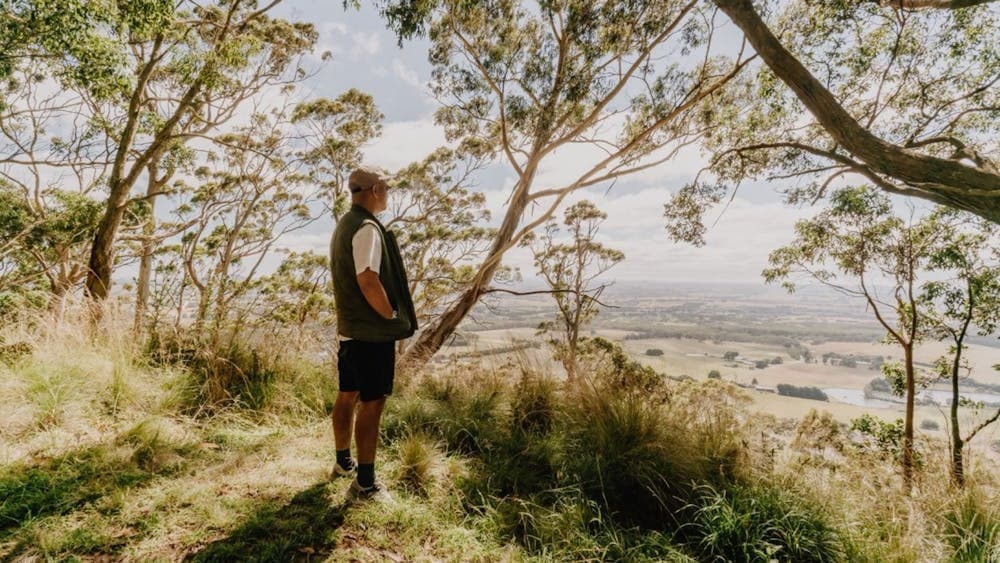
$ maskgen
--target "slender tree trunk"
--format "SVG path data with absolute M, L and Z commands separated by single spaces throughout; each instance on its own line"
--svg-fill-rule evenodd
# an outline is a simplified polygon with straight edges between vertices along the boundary
M 964 443 L 960 431 L 958 414 L 959 400 L 959 365 L 961 354 L 961 347 L 957 352 L 952 368 L 951 380 L 952 392 L 952 398 L 950 407 L 952 455 L 951 458 L 951 476 L 953 484 L 960 488 L 964 487 L 964 464 L 963 455 Z
M 915 395 L 915 374 L 913 354 L 913 343 L 909 342 L 904 348 L 906 399 L 903 444 L 903 458 L 902 463 L 903 469 L 904 491 L 908 496 L 912 490 L 915 460 L 914 459 L 914 430 L 913 426 Z
M 143 237 L 139 270 L 136 289 L 135 313 L 133 327 L 133 331 L 139 338 L 143 330 L 143 322 L 148 305 L 150 284 L 152 268 L 152 260 L 155 247 L 153 236 L 156 227 L 155 218 L 155 198 L 149 198 L 150 216 L 143 229 Z
M 528 202 L 527 196 L 536 168 L 532 165 L 521 179 L 520 189 L 508 208 L 494 243 L 480 270 L 469 286 L 451 306 L 429 327 L 421 332 L 416 342 L 411 346 L 402 360 L 402 364 L 415 369 L 424 365 L 441 347 L 475 305 L 483 293 L 489 286 L 501 264 L 501 259 L 516 232 Z
M 109 295 L 114 258 L 114 245 L 119 227 L 124 216 L 128 193 L 128 186 L 119 181 L 113 183 L 107 206 L 98 225 L 91 251 L 88 274 L 85 289 L 87 295 L 94 300 L 103 301 Z
M 64 317 L 65 310 L 66 296 L 70 288 L 70 282 L 60 277 L 56 277 L 51 284 L 51 288 L 52 297 L 49 306 L 53 318 L 57 323 L 61 323 Z

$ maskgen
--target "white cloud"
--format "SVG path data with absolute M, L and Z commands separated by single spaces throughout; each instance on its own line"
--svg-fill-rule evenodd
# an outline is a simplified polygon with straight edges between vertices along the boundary
M 329 251 L 330 237 L 330 232 L 323 232 L 319 233 L 290 233 L 285 235 L 281 238 L 276 250 L 283 249 L 295 252 L 300 252 L 313 251 L 321 254 L 325 254 Z
M 623 251 L 626 259 L 606 274 L 608 280 L 639 281 L 643 280 L 672 281 L 704 280 L 758 282 L 770 251 L 791 241 L 795 221 L 811 215 L 816 210 L 795 208 L 779 203 L 753 203 L 741 198 L 735 199 L 723 213 L 718 209 L 709 211 L 706 221 L 709 226 L 705 246 L 700 248 L 672 243 L 666 236 L 663 206 L 671 194 L 663 189 L 647 188 L 637 192 L 616 197 L 612 194 L 605 197 L 604 191 L 572 194 L 564 203 L 564 208 L 581 199 L 590 199 L 609 215 L 597 237 L 604 244 Z M 534 276 L 530 253 L 516 248 L 506 255 L 504 262 L 510 265 L 520 267 L 526 280 Z M 498 217 L 502 212 L 506 192 L 494 192 L 486 197 Z M 524 224 L 543 210 L 539 209 L 525 218 Z M 557 220 L 563 215 L 561 208 L 556 215 Z
M 365 164 L 391 171 L 396 170 L 425 157 L 437 148 L 447 144 L 442 128 L 434 124 L 433 119 L 428 117 L 417 120 L 392 122 L 384 124 L 382 136 L 365 150 Z
M 378 32 L 351 31 L 346 24 L 339 22 L 325 22 L 320 27 L 319 37 L 313 49 L 313 56 L 320 59 L 324 53 L 330 53 L 335 60 L 342 60 L 347 55 L 354 58 L 367 58 L 378 54 L 381 48 L 381 40 Z
M 392 71 L 394 75 L 404 82 L 423 92 L 425 86 L 418 76 L 417 72 L 407 67 L 400 59 L 397 58 L 393 60 L 392 67 Z
M 353 55 L 362 55 L 373 56 L 379 52 L 380 48 L 380 42 L 379 35 L 373 32 L 368 33 L 357 31 L 350 34 L 353 45 L 351 51 Z

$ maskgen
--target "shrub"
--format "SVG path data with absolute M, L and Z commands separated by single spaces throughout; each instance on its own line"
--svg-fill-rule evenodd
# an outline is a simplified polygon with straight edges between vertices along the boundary
M 650 394 L 662 389 L 664 377 L 653 369 L 634 360 L 616 343 L 599 337 L 585 340 L 581 343 L 578 356 L 581 366 L 597 386 L 611 392 L 626 390 Z
M 657 357 L 665 355 L 662 349 L 651 348 L 646 350 L 646 355 L 649 356 Z
M 923 430 L 936 431 L 940 429 L 940 425 L 937 421 L 930 419 L 923 419 L 920 424 L 920 428 Z
M 709 486 L 703 487 L 692 525 L 693 535 L 699 538 L 698 547 L 705 559 L 744 562 L 777 560 L 782 561 L 811 562 L 838 561 L 845 560 L 842 543 L 835 530 L 819 510 L 803 499 L 776 488 L 763 485 L 749 486 L 734 485 L 726 489 L 716 489 Z
M 721 379 L 721 373 L 717 370 L 710 370 L 708 373 L 707 377 L 710 379 Z
M 797 386 L 783 383 L 777 385 L 777 391 L 779 395 L 795 397 L 820 401 L 829 401 L 828 395 L 823 391 L 817 387 L 813 386 Z

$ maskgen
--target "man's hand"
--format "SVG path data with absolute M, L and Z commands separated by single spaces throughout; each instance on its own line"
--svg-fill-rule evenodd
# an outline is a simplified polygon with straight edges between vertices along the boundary
M 385 290 L 377 273 L 367 268 L 365 271 L 357 275 L 357 279 L 361 290 L 366 300 L 378 314 L 387 319 L 393 319 L 393 310 Z

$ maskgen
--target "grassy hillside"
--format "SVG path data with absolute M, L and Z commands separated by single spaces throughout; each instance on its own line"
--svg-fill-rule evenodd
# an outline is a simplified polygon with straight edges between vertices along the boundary
M 983 561 L 1000 554 L 1000 515 L 996 508 L 997 479 L 991 467 L 973 464 L 967 492 L 950 491 L 940 443 L 922 441 L 923 467 L 914 497 L 902 497 L 894 461 L 828 418 L 814 413 L 793 424 L 747 411 L 748 396 L 722 381 L 666 383 L 638 364 L 603 355 L 587 358 L 588 385 L 570 389 L 522 361 L 492 367 L 456 362 L 427 373 L 403 374 L 384 420 L 380 470 L 397 499 L 392 505 L 342 506 L 346 480 L 326 481 L 334 457 L 328 413 L 334 392 L 331 368 L 266 350 L 223 358 L 243 375 L 221 387 L 228 401 L 208 401 L 219 381 L 209 381 L 205 363 L 150 354 L 115 326 L 104 327 L 94 339 L 85 325 L 64 324 L 55 329 L 44 322 L 5 331 L 4 342 L 31 342 L 0 362 L 0 556 L 3 560 L 378 561 L 666 560 L 799 561 Z

